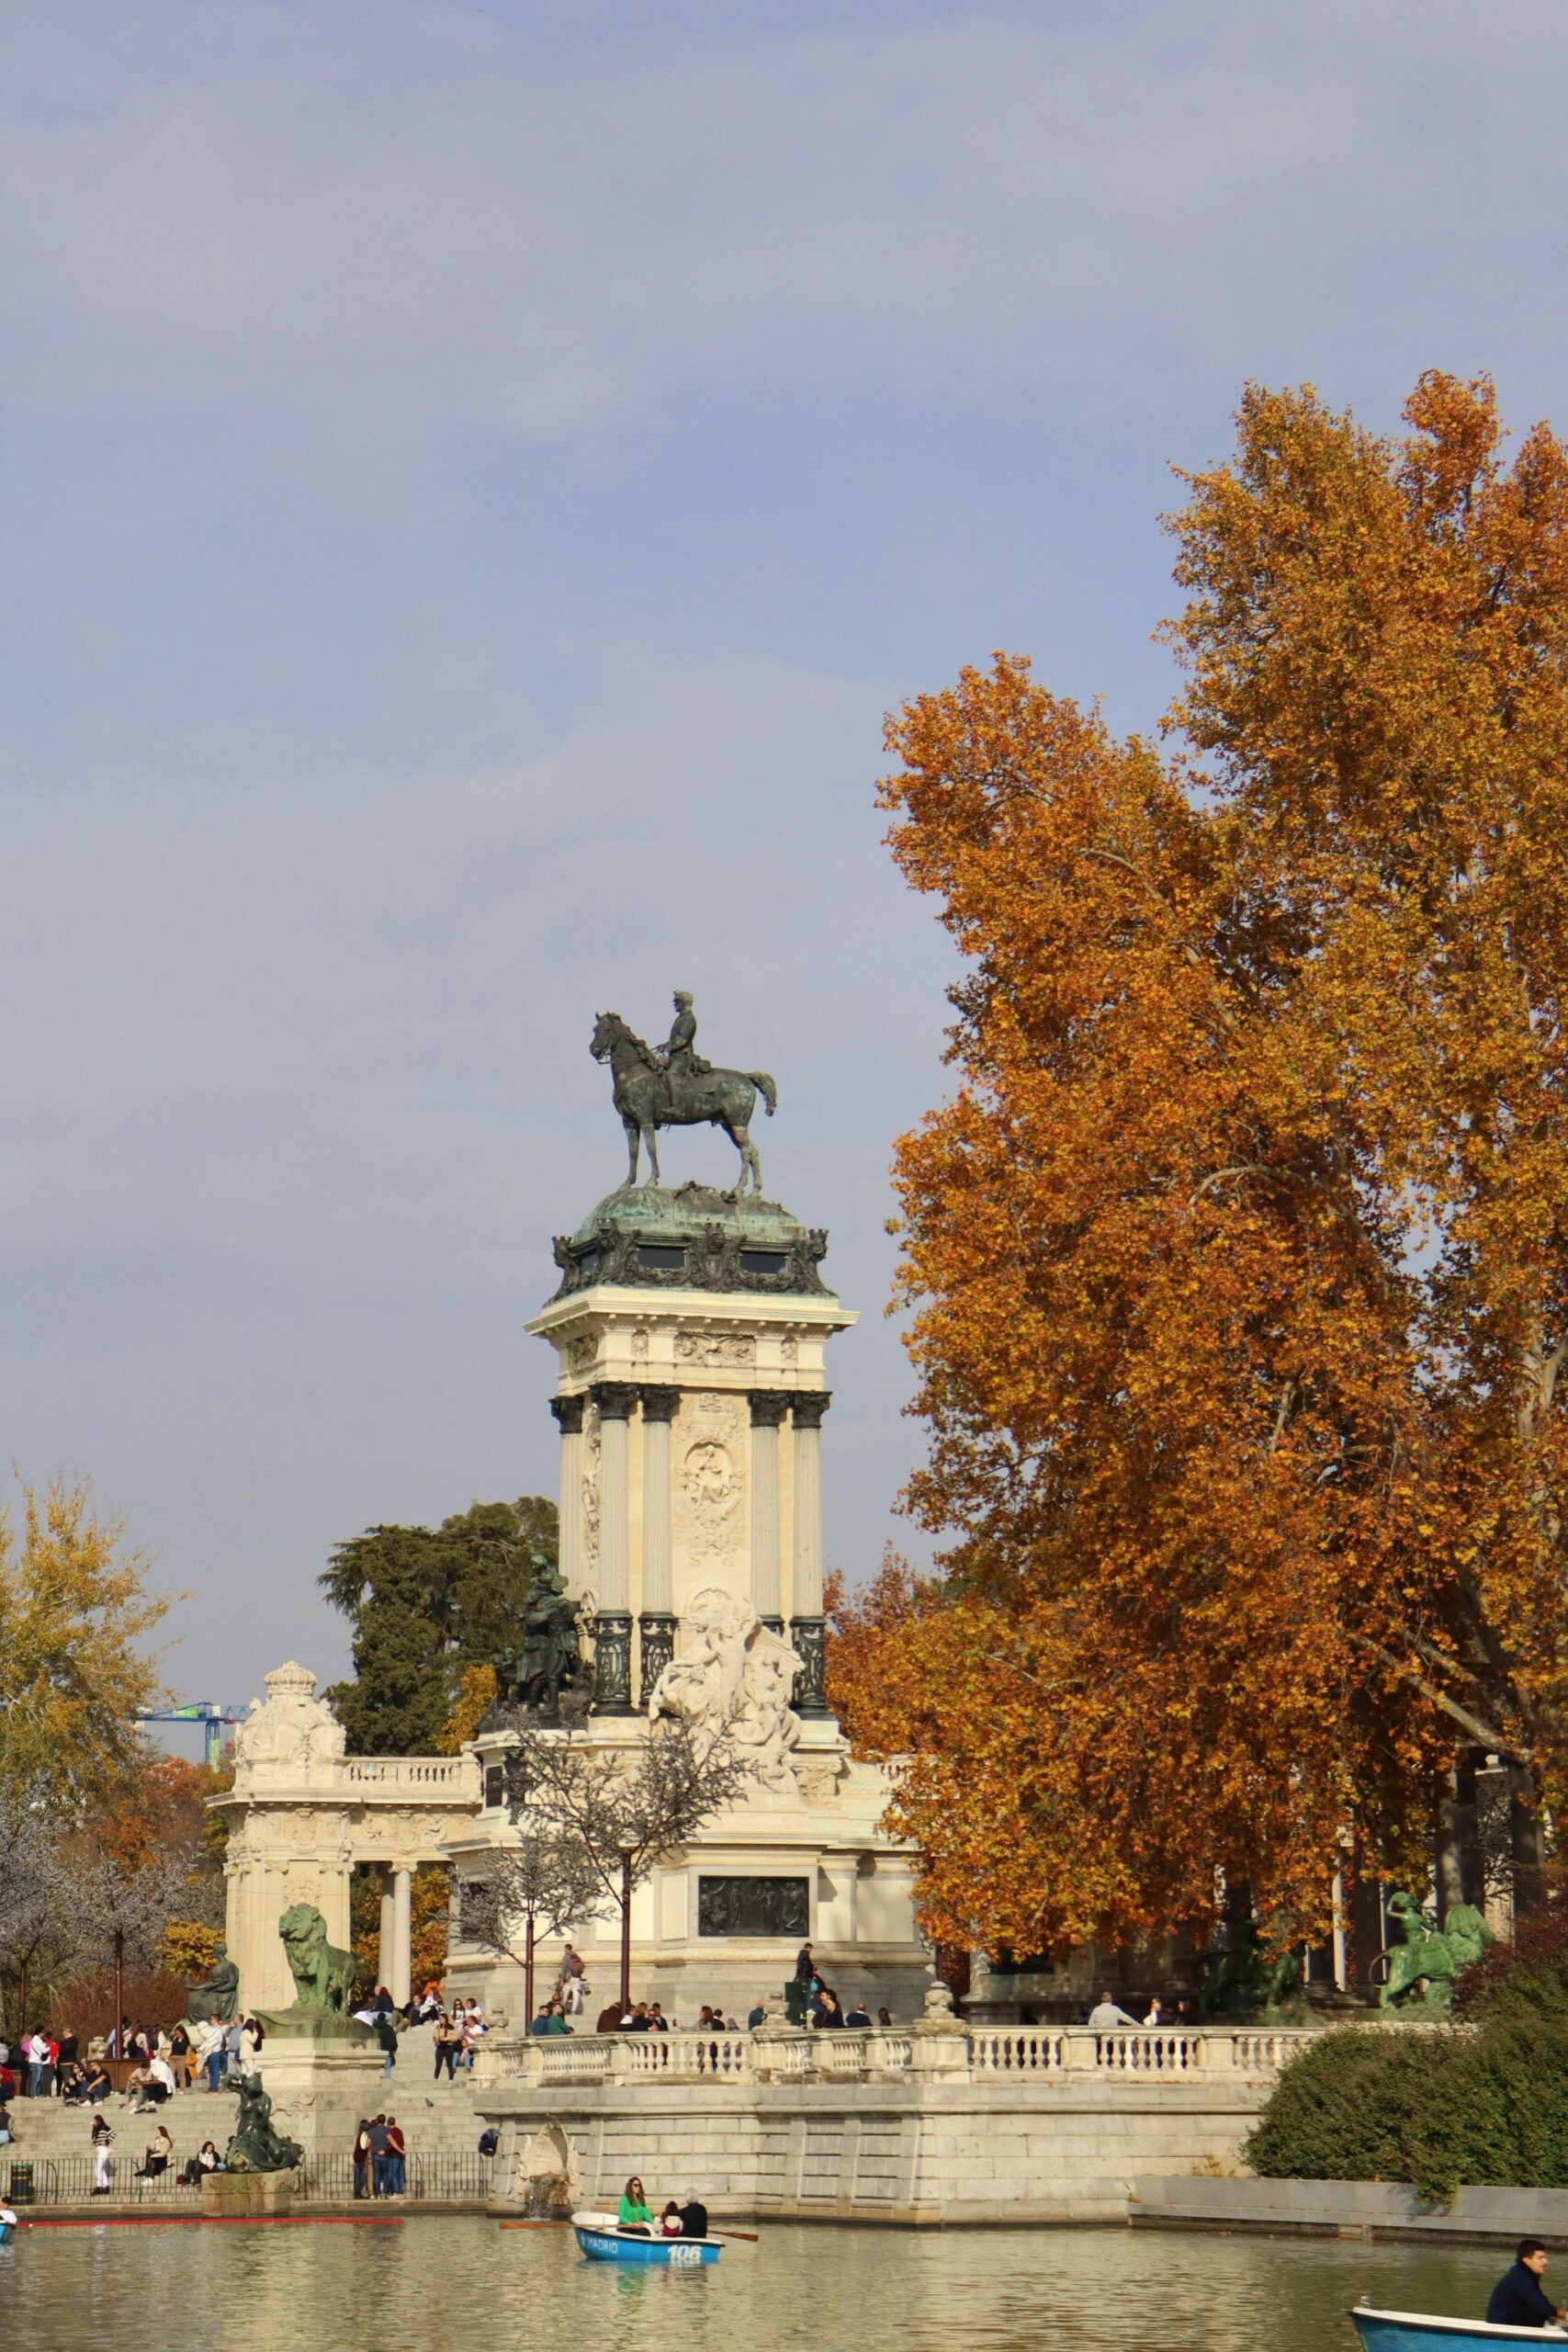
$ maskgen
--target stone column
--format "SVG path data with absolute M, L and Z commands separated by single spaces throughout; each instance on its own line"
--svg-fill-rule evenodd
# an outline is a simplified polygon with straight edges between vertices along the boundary
M 585 1399 L 578 1396 L 554 1397 L 549 1407 L 560 1430 L 558 1507 L 558 1568 L 565 1591 L 575 1600 L 581 1591 L 581 1434 Z
M 628 1419 L 637 1399 L 637 1385 L 627 1383 L 600 1383 L 592 1390 L 600 1421 L 600 1590 L 595 1643 L 596 1657 L 594 1713 L 603 1715 L 632 1714 L 630 1682 L 631 1623 L 629 1602 Z
M 640 1387 L 643 1436 L 643 1536 L 641 1608 L 639 1618 L 639 1700 L 645 1710 L 660 1674 L 673 1658 L 675 1621 L 672 1611 L 672 1564 L 671 1469 L 671 1425 L 680 1404 L 680 1389 L 672 1385 L 649 1385 Z
M 385 1981 L 395 2003 L 404 2007 L 412 1996 L 412 1870 L 398 1867 L 392 1873 L 392 1963 L 390 1975 Z
M 389 1869 L 383 1865 L 381 1872 L 380 1912 L 378 1965 L 378 1982 L 390 1989 L 395 1964 L 396 1947 L 393 1880 Z
M 823 1689 L 823 1649 L 820 1456 L 820 1425 L 830 1402 L 830 1393 L 824 1391 L 795 1393 L 791 1398 L 794 1436 L 793 1611 L 789 1639 L 803 1661 L 793 1701 L 802 1717 L 823 1717 L 829 1714 Z
M 781 1636 L 784 1633 L 780 1577 L 779 1473 L 779 1431 L 792 1401 L 788 1391 L 758 1390 L 750 1392 L 751 1462 L 750 1602 L 760 1620 L 769 1630 Z

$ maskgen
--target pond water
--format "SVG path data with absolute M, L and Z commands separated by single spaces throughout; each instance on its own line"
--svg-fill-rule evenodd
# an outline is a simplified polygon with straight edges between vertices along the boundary
M 503 2230 L 481 2219 L 412 2217 L 401 2226 L 85 2227 L 26 2232 L 0 2252 L 0 2341 L 13 2352 L 1356 2352 L 1346 2309 L 1364 2292 L 1384 2306 L 1477 2315 L 1506 2259 L 1493 2252 L 1104 2229 L 965 2230 L 942 2233 L 782 2225 L 766 2227 L 758 2245 L 731 2244 L 716 2267 L 681 2272 L 586 2264 L 568 2229 Z

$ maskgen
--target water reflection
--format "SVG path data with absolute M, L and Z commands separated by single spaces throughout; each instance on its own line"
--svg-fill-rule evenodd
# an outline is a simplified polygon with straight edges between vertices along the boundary
M 1355 2338 L 1343 2313 L 1364 2290 L 1386 2305 L 1478 2315 L 1503 2260 L 1485 2252 L 1099 2230 L 932 2233 L 766 2227 L 757 2246 L 731 2244 L 716 2268 L 682 2272 L 583 2264 L 568 2230 L 506 2231 L 477 2219 L 410 2219 L 402 2228 L 112 2228 L 28 2233 L 0 2253 L 0 2309 L 6 2352 L 343 2352 L 382 2340 L 405 2352 L 528 2352 L 574 2343 L 610 2352 L 1145 2352 L 1152 2343 L 1166 2352 L 1353 2352 Z

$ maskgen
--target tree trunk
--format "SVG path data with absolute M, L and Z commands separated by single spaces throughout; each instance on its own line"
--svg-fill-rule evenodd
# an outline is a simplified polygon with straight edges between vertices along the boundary
M 623 1857 L 620 1896 L 621 1917 L 621 1957 L 620 1998 L 623 2015 L 629 2009 L 631 2002 L 631 1949 L 630 1905 L 632 1895 L 632 1867 L 630 1856 Z
M 122 2057 L 126 2054 L 123 2046 L 124 1985 L 124 1932 L 117 1928 L 114 1935 L 113 1951 L 113 1965 L 114 1984 L 113 2014 L 114 2048 L 117 2056 Z
M 28 1962 L 25 1958 L 19 1962 L 17 1986 L 17 2034 L 18 2041 L 28 2026 L 27 2003 L 28 1974 Z
M 534 1916 L 531 1911 L 527 1916 L 525 1932 L 525 2033 L 532 2028 L 535 2016 L 535 1946 L 536 1931 Z
M 1540 1907 L 1545 1899 L 1545 1850 L 1543 1831 L 1532 1776 L 1521 1768 L 1516 1768 L 1510 1794 L 1509 1838 L 1513 1883 L 1513 1905 L 1516 1922 Z

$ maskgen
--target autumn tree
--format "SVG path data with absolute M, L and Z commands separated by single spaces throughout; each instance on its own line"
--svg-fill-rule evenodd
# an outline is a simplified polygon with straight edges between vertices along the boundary
M 378 1525 L 337 1546 L 318 1582 L 353 1626 L 353 1677 L 323 1693 L 345 1728 L 351 1754 L 432 1754 L 457 1711 L 468 1669 L 490 1666 L 498 1651 L 515 1643 L 535 1552 L 554 1561 L 557 1551 L 557 1510 L 547 1498 L 525 1497 L 513 1503 L 475 1504 L 434 1528 Z
M 162 1700 L 162 1679 L 140 1645 L 164 1617 L 168 1602 L 148 1589 L 146 1557 L 125 1547 L 120 1522 L 96 1515 L 86 1486 L 56 1481 L 43 1493 L 20 1485 L 20 1534 L 0 1511 L 0 1782 L 16 1790 L 42 1781 L 69 1816 L 87 1799 L 123 1785 L 139 1770 L 144 1755 L 137 1718 Z
M 897 1146 L 904 1299 L 930 1452 L 908 1501 L 942 1544 L 933 1577 L 893 1567 L 840 1629 L 834 1688 L 862 1746 L 906 1759 L 894 1816 L 924 1849 L 923 1909 L 932 1932 L 1022 1950 L 1211 1918 L 1217 1873 L 1251 1878 L 1261 1915 L 1321 1932 L 1337 1861 L 1417 1874 L 1457 1746 L 1517 1758 L 1537 1806 L 1568 1801 L 1564 1361 L 1568 1347 L 1568 455 L 1544 426 L 1506 458 L 1490 386 L 1428 375 L 1416 388 L 1400 437 L 1377 435 L 1306 390 L 1247 392 L 1231 461 L 1190 478 L 1172 530 L 1185 606 L 1165 633 L 1185 673 L 1161 750 L 1043 690 L 1016 658 L 911 703 L 890 723 L 892 849 L 911 886 L 931 894 L 968 968 L 953 992 L 952 1098 Z

